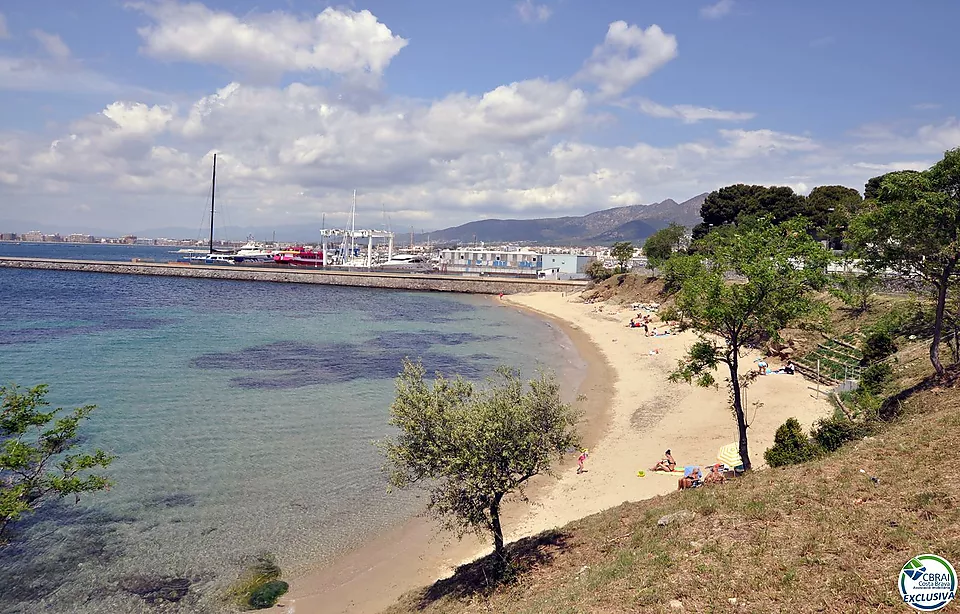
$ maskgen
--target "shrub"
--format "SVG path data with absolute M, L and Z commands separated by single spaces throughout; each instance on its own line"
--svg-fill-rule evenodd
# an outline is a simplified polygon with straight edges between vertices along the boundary
M 854 422 L 843 416 L 833 416 L 833 417 L 820 420 L 811 432 L 813 440 L 821 449 L 830 452 L 837 450 L 845 443 L 849 441 L 860 439 L 872 432 L 871 426 L 867 423 Z
M 884 362 L 878 362 L 870 366 L 862 372 L 860 380 L 860 387 L 869 393 L 875 395 L 880 393 L 893 376 L 892 366 L 888 363 Z
M 794 418 L 790 418 L 776 430 L 774 445 L 764 452 L 764 457 L 769 467 L 778 467 L 793 464 L 803 463 L 816 457 L 819 452 L 817 446 L 811 443 L 798 421 Z
M 606 268 L 600 260 L 595 260 L 585 267 L 585 272 L 591 280 L 599 282 L 607 279 L 613 275 L 613 270 Z
M 884 359 L 896 352 L 897 348 L 890 333 L 885 330 L 878 330 L 873 332 L 864 339 L 862 350 L 863 357 L 862 364 L 869 365 Z
M 289 587 L 287 583 L 283 581 L 276 580 L 267 583 L 259 587 L 252 592 L 248 601 L 249 605 L 256 609 L 262 609 L 269 608 L 275 605 L 280 596 L 286 593 Z

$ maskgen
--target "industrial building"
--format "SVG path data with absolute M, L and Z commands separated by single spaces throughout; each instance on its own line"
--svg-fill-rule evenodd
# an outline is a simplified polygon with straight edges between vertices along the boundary
M 542 267 L 542 256 L 535 252 L 523 249 L 514 251 L 496 250 L 489 250 L 480 248 L 441 249 L 440 256 L 440 272 L 447 273 L 475 274 L 486 275 L 537 277 L 538 273 Z

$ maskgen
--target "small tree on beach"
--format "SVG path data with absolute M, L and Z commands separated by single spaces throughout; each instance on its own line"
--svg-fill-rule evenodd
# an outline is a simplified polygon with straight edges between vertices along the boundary
M 610 254 L 613 259 L 617 261 L 621 273 L 626 273 L 626 264 L 634 255 L 635 249 L 631 241 L 615 242 L 610 250 Z
M 652 269 L 660 268 L 672 254 L 680 249 L 680 245 L 686 231 L 684 227 L 675 223 L 671 223 L 668 227 L 658 230 L 654 234 L 647 238 L 643 245 L 643 250 L 648 262 L 648 266 Z
M 759 347 L 764 341 L 777 337 L 780 330 L 822 309 L 824 305 L 814 297 L 812 291 L 823 288 L 828 279 L 825 268 L 831 256 L 806 232 L 806 224 L 801 220 L 790 221 L 777 226 L 762 220 L 731 234 L 715 234 L 708 255 L 675 256 L 670 267 L 675 270 L 679 289 L 676 295 L 676 307 L 683 315 L 683 327 L 695 329 L 699 337 L 671 375 L 670 380 L 693 382 L 703 387 L 715 385 L 714 371 L 722 362 L 727 368 L 732 410 L 737 422 L 740 454 L 746 470 L 751 468 L 747 435 L 748 425 L 743 405 L 742 389 L 750 377 L 740 373 L 740 359 L 746 348 Z
M 45 399 L 47 385 L 39 385 L 21 392 L 18 387 L 0 387 L 2 410 L 0 417 L 0 546 L 5 542 L 5 530 L 26 513 L 32 512 L 47 499 L 74 496 L 78 502 L 81 494 L 106 489 L 110 483 L 103 476 L 86 474 L 88 470 L 107 467 L 114 458 L 101 450 L 91 453 L 70 453 L 77 447 L 79 426 L 97 406 L 88 405 L 74 409 L 70 413 L 58 417 L 61 407 L 50 411 L 40 411 L 49 404 Z
M 425 371 L 421 364 L 406 361 L 396 383 L 396 398 L 391 407 L 391 424 L 399 429 L 397 435 L 379 443 L 385 455 L 391 484 L 401 489 L 418 483 L 429 491 L 428 511 L 447 528 L 461 536 L 470 531 L 492 534 L 497 560 L 504 564 L 506 560 L 500 514 L 504 497 L 513 492 L 525 502 L 524 485 L 532 476 L 550 472 L 551 466 L 571 448 L 580 445 L 576 427 L 580 413 L 561 401 L 559 385 L 553 377 L 543 374 L 525 384 L 518 371 L 502 366 L 484 387 L 478 387 L 458 377 L 449 380 L 438 373 L 431 386 L 424 379 Z

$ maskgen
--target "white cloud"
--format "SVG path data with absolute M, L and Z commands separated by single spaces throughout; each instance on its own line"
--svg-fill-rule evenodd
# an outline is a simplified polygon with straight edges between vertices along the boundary
M 9 32 L 5 15 L 2 13 L 0 13 L 0 39 L 5 39 L 10 38 Z
M 522 22 L 528 23 L 545 22 L 552 16 L 552 9 L 548 6 L 544 4 L 536 4 L 531 0 L 522 0 L 514 6 Z
M 653 117 L 678 119 L 687 124 L 693 124 L 705 120 L 711 120 L 737 122 L 753 119 L 757 114 L 750 112 L 725 111 L 707 107 L 701 107 L 685 104 L 669 106 L 662 105 L 648 99 L 642 99 L 638 101 L 637 106 L 641 112 Z
M 69 58 L 71 54 L 69 47 L 63 42 L 59 35 L 49 33 L 36 29 L 29 32 L 43 47 L 48 54 L 53 58 L 57 60 L 65 60 Z
M 340 75 L 379 77 L 397 54 L 406 46 L 408 41 L 394 34 L 369 11 L 327 8 L 313 18 L 302 19 L 280 12 L 246 15 L 241 17 L 225 12 L 214 11 L 199 3 L 181 4 L 172 0 L 158 3 L 138 3 L 133 5 L 151 18 L 154 23 L 137 30 L 144 42 L 141 52 L 154 58 L 220 65 L 240 73 L 266 78 L 277 78 L 283 74 L 322 71 Z
M 528 79 L 493 87 L 482 93 L 453 92 L 429 101 L 379 93 L 357 104 L 339 79 L 322 86 L 293 82 L 283 88 L 237 80 L 188 101 L 156 103 L 158 97 L 121 94 L 48 137 L 46 132 L 16 131 L 0 135 L 0 219 L 28 208 L 34 218 L 132 231 L 160 226 L 193 226 L 207 203 L 211 152 L 219 151 L 218 194 L 233 223 L 264 226 L 297 223 L 318 228 L 321 211 L 331 224 L 344 221 L 353 188 L 359 189 L 361 214 L 370 224 L 381 221 L 381 203 L 397 226 L 413 223 L 428 230 L 480 218 L 572 215 L 620 205 L 688 197 L 736 182 L 792 186 L 804 192 L 810 186 L 839 183 L 856 187 L 885 169 L 918 167 L 938 158 L 945 145 L 960 143 L 960 124 L 954 119 L 914 126 L 912 130 L 879 126 L 833 142 L 772 129 L 700 131 L 697 139 L 666 146 L 647 143 L 624 132 L 606 143 L 592 142 L 588 127 L 613 120 L 601 114 L 575 80 Z M 623 91 L 676 56 L 676 40 L 655 26 L 643 29 L 617 21 L 577 76 L 609 97 Z M 52 88 L 57 80 L 80 85 L 83 75 L 80 61 L 0 59 L 0 87 Z M 754 114 L 690 105 L 664 106 L 645 99 L 625 99 L 642 112 L 683 122 L 744 121 Z M 282 19 L 275 14 L 227 22 L 265 26 L 261 19 Z
M 677 41 L 674 35 L 665 33 L 658 25 L 651 25 L 645 30 L 635 25 L 628 25 L 624 20 L 610 23 L 604 42 L 595 48 L 578 75 L 579 78 L 597 83 L 601 97 L 618 96 L 639 81 L 653 73 L 677 56 Z
M 931 103 L 928 102 L 924 103 L 918 103 L 913 105 L 912 108 L 915 110 L 935 110 L 940 109 L 942 105 L 938 103 Z
M 719 0 L 718 2 L 705 6 L 700 9 L 700 16 L 707 19 L 719 19 L 729 14 L 733 9 L 735 4 L 734 0 Z
M 749 131 L 745 130 L 730 130 L 720 129 L 719 134 L 730 143 L 726 154 L 739 158 L 746 158 L 777 153 L 812 151 L 817 149 L 821 146 L 808 137 L 782 133 L 767 129 Z

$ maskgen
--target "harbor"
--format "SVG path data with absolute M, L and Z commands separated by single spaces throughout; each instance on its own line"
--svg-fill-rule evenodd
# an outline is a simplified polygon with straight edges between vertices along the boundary
M 246 281 L 319 284 L 418 291 L 453 292 L 475 294 L 514 294 L 528 292 L 580 292 L 588 285 L 587 281 L 569 280 L 455 275 L 348 270 L 336 270 L 317 268 L 282 268 L 275 266 L 199 264 L 195 263 L 119 262 L 63 259 L 0 257 L 0 267 L 7 268 L 68 271 L 131 275 L 144 275 Z

